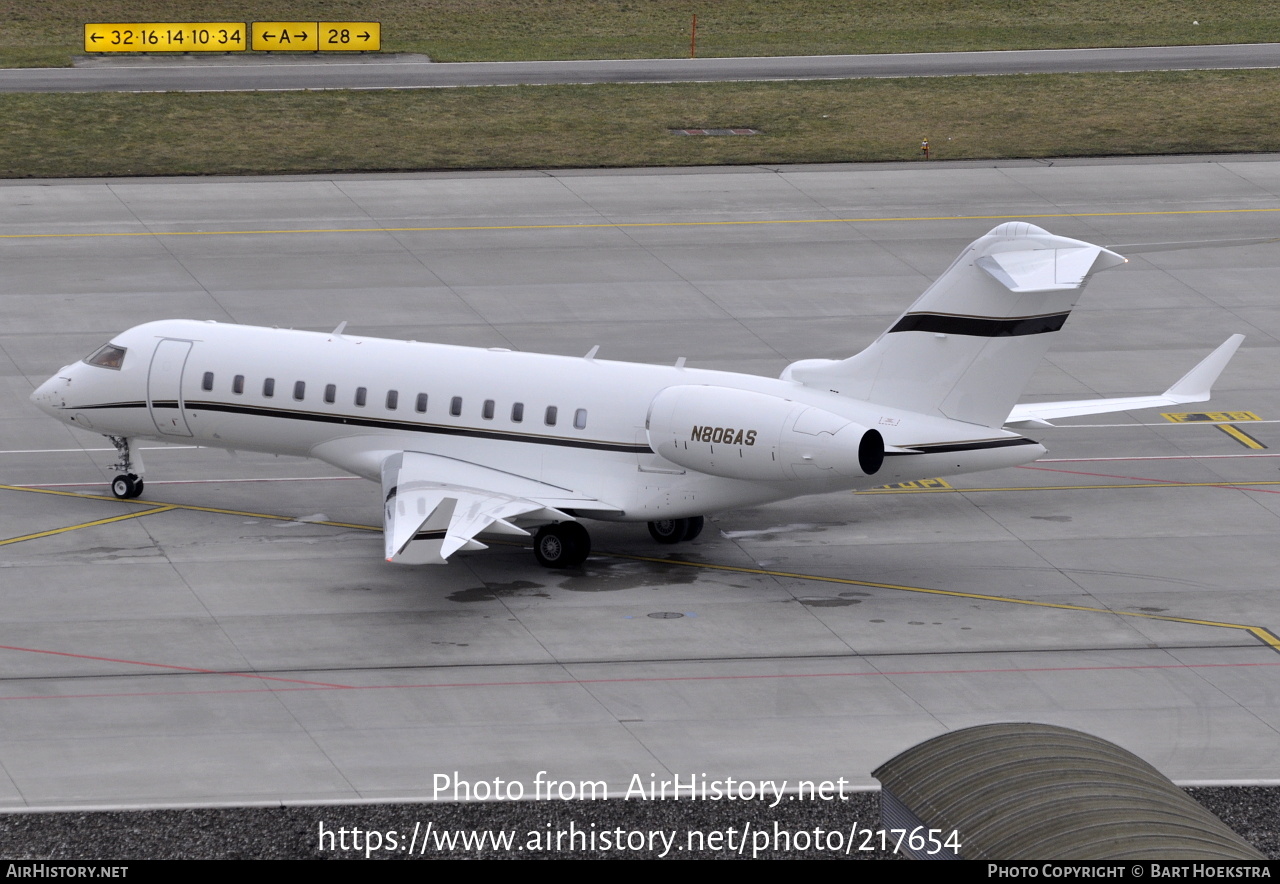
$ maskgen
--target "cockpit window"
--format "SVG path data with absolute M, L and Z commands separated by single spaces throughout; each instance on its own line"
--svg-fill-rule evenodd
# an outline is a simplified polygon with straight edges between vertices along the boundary
M 126 349 L 109 343 L 84 360 L 88 364 L 101 367 L 120 370 L 126 353 Z

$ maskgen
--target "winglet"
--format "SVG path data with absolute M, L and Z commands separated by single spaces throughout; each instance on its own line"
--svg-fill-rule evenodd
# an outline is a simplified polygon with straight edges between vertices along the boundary
M 1164 395 L 1180 402 L 1195 402 L 1204 401 L 1210 398 L 1212 386 L 1234 355 L 1244 339 L 1244 334 L 1234 334 L 1168 389 Z

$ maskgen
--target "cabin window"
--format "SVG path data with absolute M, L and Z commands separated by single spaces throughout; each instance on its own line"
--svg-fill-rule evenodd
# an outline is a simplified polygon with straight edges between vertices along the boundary
M 461 415 L 462 411 L 462 397 L 456 396 L 452 398 L 450 408 L 450 414 L 456 417 Z
M 234 394 L 244 394 L 245 379 L 245 375 L 235 375 L 233 379 L 232 390 Z
M 363 407 L 366 405 L 367 397 L 367 388 L 363 387 L 357 387 L 355 392 L 354 403 L 356 406 Z
M 126 349 L 109 343 L 101 348 L 92 355 L 86 358 L 85 362 L 90 365 L 119 370 L 122 365 Z
M 202 390 L 207 391 L 212 391 L 214 384 L 214 372 L 204 372 L 202 380 Z
M 324 395 L 324 402 L 328 404 L 333 404 L 336 400 L 336 385 L 332 384 L 328 384 L 325 388 Z
M 556 426 L 558 410 L 556 406 L 548 406 L 545 413 L 544 423 L 548 426 L 552 427 Z
M 385 406 L 387 410 L 396 410 L 398 406 L 398 391 L 394 390 L 389 390 L 386 395 Z
M 491 399 L 484 401 L 482 409 L 482 417 L 487 420 L 492 420 L 495 412 L 495 401 Z
M 580 408 L 575 411 L 573 424 L 575 428 L 580 430 L 585 428 L 587 424 L 587 409 Z
M 265 378 L 263 385 L 263 397 L 270 398 L 274 396 L 274 385 L 275 383 L 274 378 Z
M 511 418 L 512 422 L 519 423 L 523 421 L 524 406 L 523 403 L 517 402 L 512 405 Z
M 300 380 L 295 382 L 293 393 L 293 398 L 298 401 L 303 401 L 305 397 L 305 382 Z
M 424 413 L 427 411 L 428 397 L 427 393 L 419 393 L 416 398 L 415 410 L 419 413 Z

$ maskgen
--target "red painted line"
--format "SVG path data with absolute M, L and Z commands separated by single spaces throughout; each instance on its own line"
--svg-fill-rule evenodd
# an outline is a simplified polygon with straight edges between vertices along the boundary
M 1179 460 L 1231 459 L 1252 458 L 1273 458 L 1280 457 L 1276 452 L 1268 454 L 1197 455 L 1161 456 L 1125 456 L 1082 458 L 1041 458 L 1036 463 L 1062 463 L 1124 461 L 1156 461 Z
M 1175 486 L 1186 486 L 1186 482 L 1182 480 L 1157 479 L 1053 468 L 1028 465 L 1021 465 L 1015 468 L 1029 470 L 1044 471 L 1074 475 L 1115 479 L 1156 484 L 1167 484 Z M 1227 490 L 1240 490 L 1258 493 L 1267 493 L 1280 494 L 1280 490 L 1255 488 L 1249 486 L 1248 482 L 1230 482 L 1216 483 L 1195 483 L 1197 487 L 1217 488 Z
M 232 672 L 176 665 L 90 655 L 15 646 L 0 645 L 0 650 L 6 650 L 45 655 L 123 664 L 184 672 L 229 676 L 314 686 L 333 689 L 351 687 L 346 685 L 317 682 L 250 673 Z
M 302 686 L 285 688 L 253 688 L 217 690 L 130 692 L 65 695 L 32 695 L 0 696 L 0 701 L 88 699 L 142 697 L 186 696 L 328 690 L 363 691 L 555 686 L 570 685 L 669 683 L 678 682 L 766 680 L 821 678 L 936 676 L 996 674 L 1165 670 L 1186 670 L 1259 667 L 1280 667 L 1280 660 L 1260 662 L 1185 664 L 1180 663 L 1104 666 L 958 669 L 739 675 L 722 675 L 509 681 L 357 686 L 284 679 Z M 190 671 L 224 675 L 240 674 L 205 670 Z M 269 676 L 248 676 L 265 679 Z

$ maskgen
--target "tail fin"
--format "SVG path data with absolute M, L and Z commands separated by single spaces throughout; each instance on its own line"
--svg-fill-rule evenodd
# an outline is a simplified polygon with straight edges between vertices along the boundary
M 1001 224 L 971 244 L 887 331 L 861 353 L 844 360 L 807 360 L 793 364 L 781 376 L 811 386 L 824 387 L 850 397 L 991 427 L 1002 427 L 1048 347 L 1053 333 L 1061 329 L 1092 273 L 1124 263 L 1125 258 L 1102 247 L 1054 235 L 1023 221 Z

